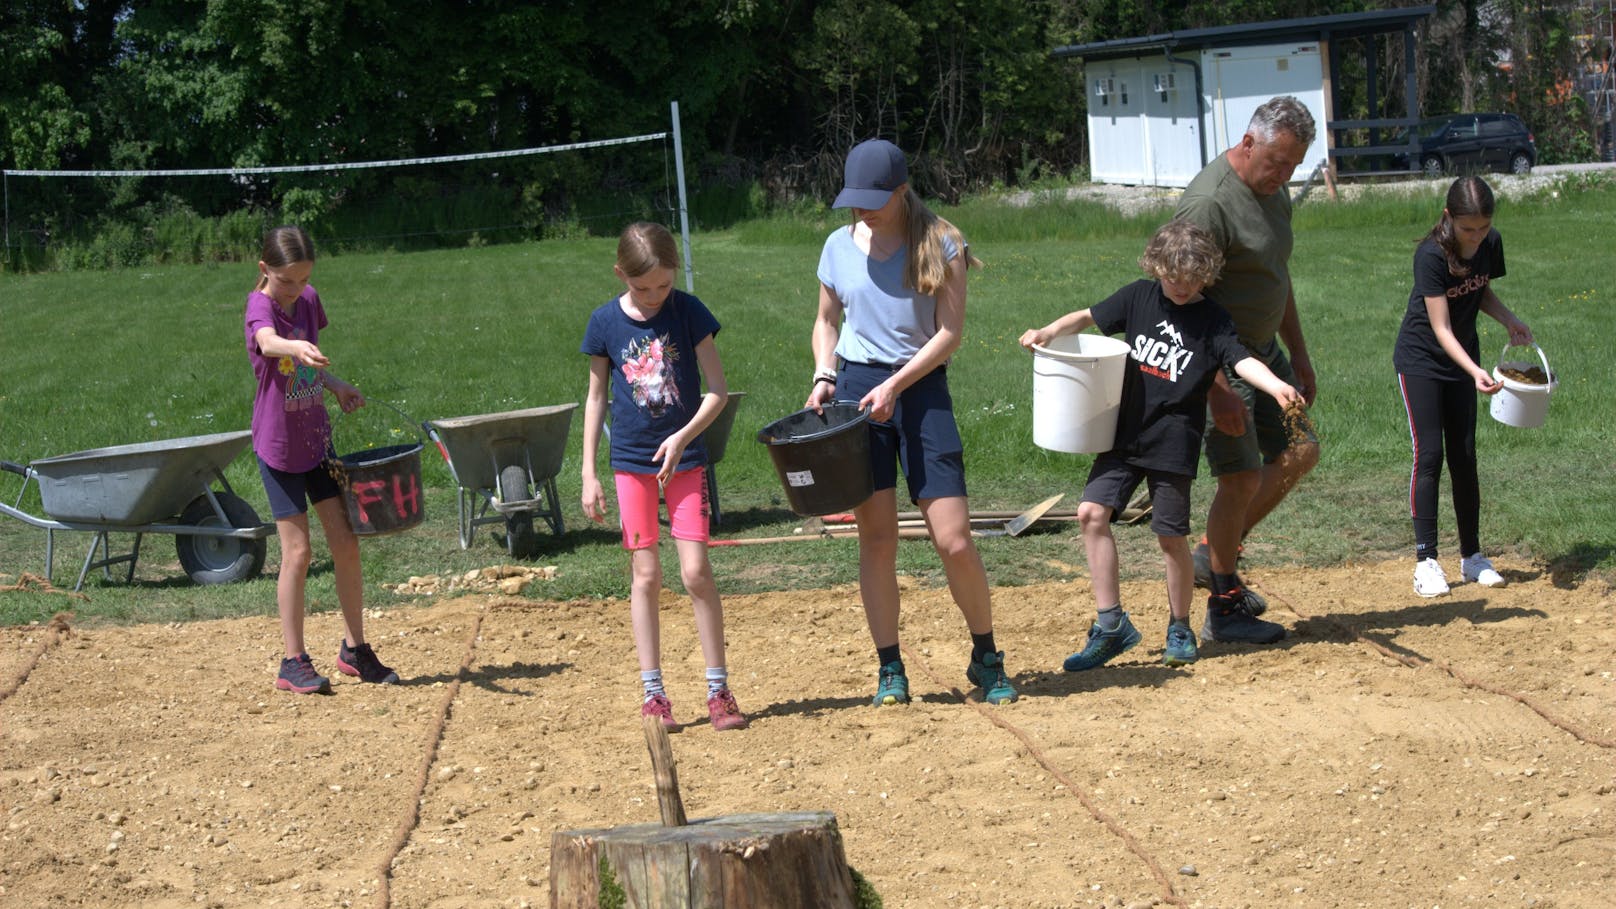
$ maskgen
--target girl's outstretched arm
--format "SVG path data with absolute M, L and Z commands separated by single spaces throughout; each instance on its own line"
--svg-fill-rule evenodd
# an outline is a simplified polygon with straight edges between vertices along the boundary
M 1515 315 L 1496 295 L 1489 286 L 1484 293 L 1479 309 L 1497 321 L 1507 329 L 1511 345 L 1529 345 L 1535 342 L 1530 328 Z
M 605 356 L 590 356 L 589 384 L 586 398 L 582 455 L 582 509 L 588 518 L 597 523 L 604 523 L 606 508 L 604 492 L 596 473 L 599 444 L 606 414 L 606 402 L 610 364 Z

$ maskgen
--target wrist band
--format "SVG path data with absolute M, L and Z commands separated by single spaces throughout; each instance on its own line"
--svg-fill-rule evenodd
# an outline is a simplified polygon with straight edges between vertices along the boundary
M 813 381 L 815 385 L 822 382 L 830 383 L 834 386 L 837 380 L 834 376 L 826 375 L 820 374 L 822 375 L 816 375 Z

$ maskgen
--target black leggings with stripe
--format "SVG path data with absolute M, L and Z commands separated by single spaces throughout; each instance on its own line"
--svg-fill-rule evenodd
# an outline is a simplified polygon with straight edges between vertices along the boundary
M 1449 471 L 1461 556 L 1479 553 L 1479 530 L 1480 495 L 1475 438 L 1478 394 L 1472 381 L 1449 381 L 1399 374 L 1398 378 L 1408 420 L 1413 449 L 1413 468 L 1408 492 L 1418 559 L 1437 558 L 1437 508 L 1444 453 Z

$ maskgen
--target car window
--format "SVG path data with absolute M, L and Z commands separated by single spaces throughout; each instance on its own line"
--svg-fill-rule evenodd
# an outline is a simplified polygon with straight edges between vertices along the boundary
M 1453 120 L 1453 128 L 1450 134 L 1456 137 L 1463 138 L 1473 138 L 1477 136 L 1477 125 L 1476 118 L 1472 117 L 1464 117 Z
M 1447 118 L 1423 121 L 1418 127 L 1420 138 L 1428 140 L 1441 136 L 1451 120 Z
M 1495 119 L 1482 122 L 1481 135 L 1488 138 L 1505 137 L 1515 135 L 1518 131 L 1512 122 L 1502 119 Z

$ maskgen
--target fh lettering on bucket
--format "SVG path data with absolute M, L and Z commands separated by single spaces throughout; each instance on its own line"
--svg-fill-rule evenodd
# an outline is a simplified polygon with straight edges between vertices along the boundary
M 388 505 L 389 491 L 392 505 L 398 518 L 403 519 L 419 513 L 421 509 L 421 493 L 415 474 L 396 474 L 387 478 L 352 482 L 351 491 L 359 510 L 360 520 L 367 524 L 371 524 L 370 508 Z
M 1140 364 L 1139 370 L 1174 382 L 1191 361 L 1193 352 L 1182 347 L 1182 338 L 1176 328 L 1164 320 L 1158 324 L 1163 334 L 1169 336 L 1175 343 L 1170 344 L 1166 341 L 1141 334 L 1135 337 L 1129 356 Z

